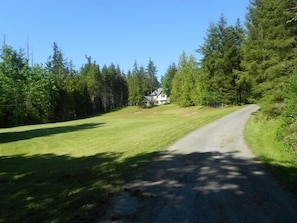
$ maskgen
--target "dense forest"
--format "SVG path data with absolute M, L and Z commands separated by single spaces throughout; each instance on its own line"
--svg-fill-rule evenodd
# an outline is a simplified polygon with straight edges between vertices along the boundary
M 296 148 L 297 142 L 297 105 L 296 101 L 297 87 L 296 51 L 297 17 L 297 2 L 293 0 L 252 0 L 247 9 L 246 21 L 243 26 L 239 20 L 233 25 L 229 25 L 223 14 L 217 22 L 212 22 L 207 30 L 204 43 L 197 49 L 193 49 L 203 57 L 198 62 L 194 55 L 187 55 L 183 51 L 177 64 L 170 64 L 160 83 L 157 78 L 157 68 L 150 58 L 146 67 L 138 65 L 136 60 L 132 69 L 125 74 L 121 71 L 120 67 L 113 64 L 100 66 L 90 57 L 86 56 L 86 62 L 79 70 L 75 70 L 72 62 L 65 59 L 63 54 L 57 43 L 53 43 L 53 52 L 44 65 L 40 64 L 31 65 L 23 50 L 16 50 L 4 43 L 0 52 L 0 127 L 7 127 L 28 124 L 62 121 L 86 117 L 130 105 L 142 106 L 143 96 L 162 86 L 170 97 L 172 102 L 182 106 L 205 105 L 203 106 L 231 105 L 251 103 L 258 103 L 261 107 L 261 111 L 266 118 L 280 118 L 283 124 L 279 135 L 291 148 Z

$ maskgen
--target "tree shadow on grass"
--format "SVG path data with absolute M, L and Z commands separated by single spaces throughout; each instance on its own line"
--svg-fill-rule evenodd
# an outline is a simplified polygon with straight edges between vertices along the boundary
M 8 132 L 0 133 L 0 144 L 3 143 L 7 143 L 17 141 L 32 139 L 32 138 L 48 136 L 57 134 L 66 133 L 83 130 L 88 129 L 96 128 L 100 126 L 106 124 L 104 123 L 88 123 L 86 124 L 77 125 L 69 126 L 62 126 L 47 128 L 42 128 L 36 129 L 17 132 Z
M 138 156 L 130 159 L 131 163 L 119 161 L 122 153 L 98 153 L 97 155 L 76 158 L 65 155 L 58 156 L 53 154 L 26 156 L 27 155 L 6 156 L 0 157 L 0 222 L 26 222 L 31 223 L 38 222 L 92 222 L 97 218 L 104 213 L 107 203 L 112 195 L 119 190 L 123 183 L 135 169 L 135 168 L 148 159 L 149 153 Z
M 260 156 L 259 158 L 264 164 L 268 172 L 272 174 L 279 182 L 282 186 L 289 190 L 297 197 L 297 168 L 296 161 L 292 160 L 288 160 L 280 162 L 275 160 L 268 157 Z

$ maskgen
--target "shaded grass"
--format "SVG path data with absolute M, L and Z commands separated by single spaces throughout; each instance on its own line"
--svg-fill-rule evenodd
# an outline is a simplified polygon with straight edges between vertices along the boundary
M 0 222 L 91 222 L 104 213 L 107 203 L 112 195 L 118 191 L 123 183 L 132 176 L 153 156 L 166 148 L 177 139 L 193 130 L 239 108 L 233 107 L 222 109 L 214 109 L 194 107 L 188 108 L 179 108 L 174 105 L 167 105 L 150 109 L 142 109 L 134 107 L 129 107 L 119 111 L 92 118 L 68 122 L 51 124 L 27 126 L 5 129 L 0 129 L 0 207 Z
M 282 142 L 278 140 L 277 135 L 278 128 L 280 127 L 281 123 L 278 119 L 269 120 L 263 119 L 255 116 L 250 119 L 247 125 L 245 133 L 246 140 L 248 144 L 251 149 L 255 154 L 264 164 L 267 168 L 272 174 L 279 182 L 281 184 L 292 192 L 297 196 L 297 158 L 296 154 L 290 153 Z

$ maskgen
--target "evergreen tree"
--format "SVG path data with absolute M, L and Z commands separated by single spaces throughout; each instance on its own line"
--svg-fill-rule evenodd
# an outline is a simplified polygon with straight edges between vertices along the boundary
M 172 81 L 172 86 L 170 98 L 171 102 L 175 103 L 179 105 L 180 104 L 181 92 L 181 88 L 183 80 L 182 79 L 182 73 L 180 72 L 176 72 Z
M 252 99 L 257 101 L 260 100 L 263 111 L 272 116 L 279 115 L 281 112 L 284 99 L 284 92 L 288 79 L 294 68 L 294 58 L 295 56 L 294 47 L 296 43 L 295 36 L 295 32 L 286 21 L 293 17 L 293 13 L 288 12 L 294 1 L 290 0 L 276 0 L 272 1 L 266 0 L 253 0 L 250 4 L 248 10 L 246 26 L 247 28 L 247 37 L 244 43 L 243 54 L 244 56 L 242 64 L 244 69 L 243 76 L 251 83 L 252 89 Z
M 154 64 L 154 63 L 150 58 L 146 69 L 146 74 L 147 78 L 146 83 L 147 86 L 145 87 L 147 88 L 146 91 L 149 91 L 147 92 L 151 93 L 156 90 L 159 86 L 160 85 L 158 81 L 156 76 L 157 74 L 157 68 Z
M 49 57 L 47 64 L 47 68 L 49 72 L 50 77 L 54 80 L 55 86 L 57 87 L 58 93 L 54 99 L 55 103 L 55 112 L 54 119 L 59 121 L 63 121 L 71 119 L 75 114 L 75 108 L 73 94 L 73 78 L 69 72 L 69 67 L 67 66 L 67 62 L 64 58 L 62 52 L 56 43 L 54 43 L 53 48 L 53 55 Z
M 0 74 L 0 120 L 1 126 L 9 127 L 18 125 L 39 123 L 48 121 L 51 119 L 53 112 L 53 102 L 52 98 L 55 96 L 56 90 L 54 83 L 47 74 L 46 69 L 39 65 L 34 65 L 33 67 L 29 67 L 28 62 L 22 51 L 18 52 L 9 46 L 4 45 L 1 51 Z
M 89 103 L 87 102 L 90 101 L 91 105 L 92 114 L 100 113 L 101 109 L 103 84 L 103 80 L 99 65 L 98 66 L 94 60 L 93 63 L 91 57 L 86 57 L 87 61 L 87 63 L 83 65 L 80 71 L 80 76 L 81 74 L 83 81 L 84 79 L 84 83 L 82 82 L 81 90 L 83 90 L 83 95 L 84 95 L 88 94 L 90 98 L 89 99 L 89 100 L 85 100 L 85 103 Z M 84 84 L 86 85 L 87 91 L 88 93 L 85 92 L 85 88 Z M 88 110 L 90 109 L 85 109 Z
M 204 83 L 203 103 L 213 105 L 221 103 L 230 104 L 238 103 L 241 98 L 240 95 L 240 89 L 238 85 L 238 73 L 234 70 L 241 71 L 240 62 L 241 64 L 241 50 L 243 34 L 243 30 L 238 19 L 236 26 L 228 26 L 225 18 L 222 14 L 217 24 L 211 23 L 207 32 L 204 45 L 203 45 L 196 51 L 203 55 L 201 62 L 201 69 Z
M 128 92 L 127 81 L 124 74 L 121 71 L 120 67 L 118 65 L 115 70 L 115 80 L 114 87 L 115 103 L 115 107 L 122 107 L 126 105 L 127 105 L 128 99 Z
M 198 68 L 197 63 L 195 59 L 192 55 L 188 58 L 185 52 L 184 51 L 180 57 L 176 73 L 174 76 L 172 83 L 171 100 L 175 103 L 179 105 L 184 107 L 196 105 L 199 101 L 199 98 L 196 85 L 197 84 L 198 76 Z
M 101 95 L 103 107 L 105 112 L 107 111 L 108 107 L 110 107 L 111 97 L 111 87 L 112 82 L 111 78 L 112 78 L 108 68 L 106 65 L 104 65 L 101 72 L 102 74 L 102 90 Z
M 294 153 L 297 153 L 297 105 L 296 101 L 297 89 L 297 70 L 295 70 L 294 74 L 290 77 L 288 87 L 285 96 L 285 100 L 284 111 L 282 115 L 283 121 L 284 121 L 283 125 L 282 134 L 284 140 L 287 144 L 289 148 L 291 148 Z
M 128 104 L 130 105 L 134 105 L 135 101 L 135 93 L 136 95 L 135 90 L 137 88 L 133 87 L 135 86 L 135 78 L 133 74 L 132 76 L 132 72 L 129 70 L 127 74 L 127 78 L 128 94 Z
M 28 77 L 30 74 L 30 69 L 28 65 L 28 62 L 24 55 L 22 51 L 18 52 L 12 48 L 4 44 L 1 51 L 1 56 L 2 62 L 0 62 L 0 103 L 1 109 L 0 113 L 3 125 L 9 125 L 7 126 L 24 124 L 26 121 L 26 94 L 25 90 L 28 83 Z
M 164 89 L 168 96 L 169 97 L 170 97 L 172 88 L 172 82 L 174 77 L 177 70 L 175 63 L 171 63 L 173 64 L 170 64 L 165 74 L 164 75 L 163 77 L 162 75 L 161 81 L 161 85 L 163 89 Z
M 126 104 L 127 104 L 127 84 L 123 74 L 122 73 L 119 66 L 116 67 L 113 63 L 107 67 L 106 65 L 102 68 L 103 82 L 102 102 L 103 100 L 105 110 L 108 109 L 112 109 L 116 108 L 121 107 Z
M 84 76 L 80 73 L 78 73 L 78 74 L 74 76 L 74 80 L 75 90 L 73 94 L 74 95 L 75 105 L 75 113 L 77 118 L 87 117 L 90 115 L 95 113 L 96 112 L 92 109 L 94 108 L 91 100 L 91 96 L 89 91 L 88 88 L 87 82 Z
M 30 75 L 28 81 L 28 83 L 25 88 L 26 96 L 26 105 L 27 123 L 31 124 L 38 123 L 45 123 L 51 120 L 54 114 L 54 103 L 52 99 L 56 96 L 57 90 L 52 79 L 48 75 L 47 70 L 43 67 L 39 65 L 35 65 L 30 68 Z
M 143 103 L 143 101 L 146 89 L 145 88 L 145 72 L 143 67 L 141 65 L 139 69 L 138 66 L 138 65 L 136 61 L 135 61 L 132 72 L 131 73 L 129 72 L 127 79 L 128 84 L 129 98 L 129 104 L 141 106 Z
M 282 118 L 283 122 L 282 127 L 279 132 L 282 139 L 285 143 L 290 152 L 294 153 L 292 154 L 297 154 L 297 102 L 296 98 L 297 92 L 297 70 L 295 65 L 295 69 L 292 75 L 289 79 L 288 86 L 286 86 L 285 99 L 284 107 L 282 115 Z M 297 2 L 294 3 L 288 10 L 289 15 L 290 19 L 287 22 L 291 29 L 296 30 L 297 12 Z

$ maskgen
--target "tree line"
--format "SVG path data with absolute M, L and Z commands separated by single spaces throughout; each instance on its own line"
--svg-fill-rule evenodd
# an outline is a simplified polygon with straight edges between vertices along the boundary
M 126 75 L 121 71 L 120 67 L 113 64 L 101 67 L 90 57 L 86 56 L 86 62 L 78 71 L 74 69 L 72 62 L 65 59 L 61 50 L 55 42 L 53 45 L 53 53 L 48 59 L 45 65 L 37 64 L 30 66 L 28 60 L 22 50 L 18 51 L 5 44 L 2 47 L 0 57 L 0 127 L 8 127 L 29 124 L 63 121 L 91 116 L 126 106 L 129 104 L 136 104 L 140 105 L 144 95 L 159 86 L 156 76 L 158 70 L 151 59 L 150 59 L 146 69 L 142 66 L 138 67 L 136 60 L 133 70 Z
M 171 101 L 181 106 L 191 106 L 196 105 L 217 106 L 223 104 L 240 104 L 248 102 L 249 89 L 246 83 L 241 78 L 240 72 L 243 70 L 241 65 L 243 57 L 242 51 L 244 38 L 244 30 L 238 19 L 234 26 L 229 26 L 223 14 L 217 23 L 211 23 L 207 31 L 204 44 L 195 50 L 203 56 L 199 63 L 192 54 L 188 56 L 184 51 L 181 55 L 177 67 L 175 64 L 171 64 L 162 79 L 162 86 L 167 89 L 171 99 Z

